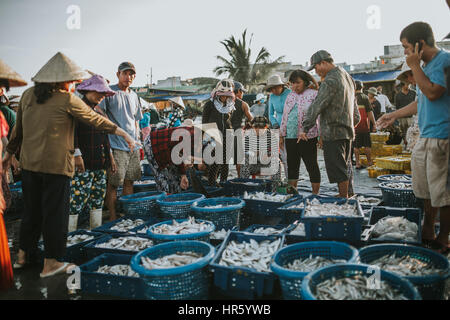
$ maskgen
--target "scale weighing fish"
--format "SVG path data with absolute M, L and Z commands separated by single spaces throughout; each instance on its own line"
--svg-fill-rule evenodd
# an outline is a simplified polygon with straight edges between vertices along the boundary
M 132 219 L 126 219 L 117 223 L 112 227 L 109 229 L 112 230 L 120 232 L 128 232 L 128 231 L 137 227 L 143 224 L 144 222 L 144 220 L 140 219 L 130 220 Z
M 426 262 L 412 257 L 408 255 L 402 256 L 396 256 L 396 252 L 390 255 L 386 255 L 375 260 L 370 262 L 370 265 L 374 265 L 379 267 L 384 270 L 394 272 L 402 276 L 420 276 L 433 275 L 438 274 L 443 272 L 444 270 L 436 268 L 432 263 Z
M 80 243 L 94 239 L 94 236 L 85 234 L 81 234 L 77 235 L 74 235 L 68 236 L 67 241 L 67 246 L 71 246 Z
M 373 239 L 382 240 L 393 240 L 414 241 L 418 241 L 418 225 L 415 223 L 410 221 L 403 217 L 396 217 L 388 216 L 381 219 L 375 224 L 372 234 Z
M 293 195 L 285 195 L 273 193 L 258 192 L 254 193 L 250 193 L 250 194 L 245 191 L 244 194 L 244 199 L 259 200 L 269 201 L 274 202 L 285 202 L 289 199 L 293 197 Z
M 307 258 L 303 259 L 297 259 L 289 263 L 285 264 L 284 268 L 286 268 L 295 271 L 307 272 L 311 272 L 321 268 L 327 266 L 340 263 L 344 263 L 348 262 L 344 259 L 329 259 L 321 256 L 317 256 L 313 257 L 312 254 Z
M 133 271 L 129 265 L 118 265 L 110 266 L 106 265 L 98 268 L 97 273 L 109 274 L 114 275 L 122 276 L 135 277 L 139 277 L 139 274 Z
M 390 183 L 385 183 L 384 186 L 389 188 L 405 190 L 412 190 L 412 184 L 410 183 L 403 183 L 399 182 L 393 183 L 395 182 L 388 182 Z
M 401 292 L 394 288 L 388 283 L 382 280 L 379 283 L 381 288 L 377 289 L 370 289 L 371 279 L 368 277 L 360 275 L 356 275 L 356 276 L 338 279 L 334 277 L 322 282 L 317 285 L 314 293 L 317 300 L 409 300 Z
M 94 247 L 98 248 L 115 249 L 129 251 L 140 251 L 149 248 L 153 246 L 153 241 L 148 239 L 137 237 L 120 237 L 116 238 L 113 238 L 106 242 L 98 244 Z
M 265 240 L 259 243 L 251 238 L 249 242 L 245 242 L 240 243 L 235 241 L 231 241 L 224 250 L 218 265 L 245 267 L 252 269 L 254 269 L 259 272 L 270 272 L 270 264 L 273 256 L 280 246 L 281 242 L 281 238 L 274 241 Z
M 174 220 L 173 220 L 172 224 L 163 224 L 153 228 L 152 232 L 156 234 L 171 235 L 176 235 L 196 233 L 205 231 L 209 231 L 213 228 L 210 224 L 203 222 L 197 222 L 192 216 L 188 220 L 180 223 Z
M 313 199 L 311 202 L 308 198 L 306 202 L 307 203 L 304 216 L 307 217 L 315 217 L 332 216 L 355 217 L 359 217 L 357 209 L 355 204 L 351 204 L 347 203 L 343 204 L 331 203 L 322 203 L 317 199 Z
M 141 262 L 142 266 L 149 270 L 156 269 L 162 269 L 178 267 L 191 264 L 199 260 L 202 256 L 201 254 L 193 252 L 176 252 L 178 253 L 165 256 L 155 259 L 151 259 L 147 257 L 142 257 Z

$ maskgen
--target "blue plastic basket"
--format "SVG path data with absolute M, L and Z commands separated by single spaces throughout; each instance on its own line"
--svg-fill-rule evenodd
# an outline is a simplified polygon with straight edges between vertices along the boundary
M 154 174 L 149 164 L 142 164 L 142 175 L 145 176 L 154 176 Z
M 160 222 L 160 220 L 155 221 L 155 219 L 153 219 L 135 228 L 130 230 L 129 233 L 132 234 L 136 235 L 136 236 L 149 238 L 148 234 L 147 236 L 147 231 L 142 229 L 149 227 L 147 228 L 149 228 L 156 223 Z
M 245 205 L 245 201 L 235 198 L 212 198 L 210 199 L 206 199 L 196 203 L 192 205 L 193 214 L 196 219 L 201 219 L 205 220 L 210 221 L 214 224 L 217 230 L 223 229 L 228 230 L 232 229 L 234 227 L 239 225 L 239 217 L 241 210 Z M 207 208 L 210 206 L 215 206 L 217 205 L 223 205 L 223 208 Z
M 192 206 L 194 203 L 205 199 L 204 195 L 196 193 L 183 193 L 179 194 L 175 194 L 167 196 L 156 201 L 159 206 L 161 219 L 183 219 L 188 218 L 192 210 Z
M 85 251 L 87 259 L 92 259 L 104 253 L 121 254 L 134 254 L 139 251 L 134 251 L 115 249 L 100 248 L 94 247 L 98 244 L 106 242 L 113 238 L 126 237 L 137 237 L 142 238 L 146 240 L 151 240 L 147 237 L 143 237 L 138 235 L 116 234 L 106 234 L 101 237 L 91 242 L 84 246 Z
M 143 220 L 143 224 L 149 222 L 156 223 L 157 221 L 156 219 L 152 219 L 147 216 L 131 216 L 129 217 L 123 217 L 111 222 L 106 223 L 92 230 L 92 231 L 97 232 L 112 234 L 130 234 L 134 232 L 130 231 L 136 228 L 136 227 L 131 229 L 127 232 L 122 232 L 115 230 L 111 230 L 111 228 L 122 221 L 127 220 L 131 220 L 135 221 L 135 220 L 139 219 Z
M 373 271 L 369 273 L 371 267 L 369 265 L 357 264 L 338 264 L 319 269 L 309 274 L 303 279 L 301 293 L 304 300 L 316 300 L 315 293 L 317 285 L 333 277 L 337 279 L 347 278 L 351 278 L 358 275 L 366 276 L 368 277 L 373 275 Z M 393 273 L 380 270 L 381 281 L 385 281 L 394 288 L 403 293 L 404 296 L 410 300 L 421 300 L 421 296 L 417 290 L 410 282 L 400 277 Z
M 238 232 L 230 232 L 218 251 L 210 265 L 210 269 L 214 276 L 214 285 L 225 292 L 231 297 L 235 299 L 244 298 L 246 299 L 259 298 L 265 295 L 270 295 L 273 293 L 275 284 L 277 279 L 276 275 L 272 272 L 261 272 L 245 267 L 230 267 L 219 265 L 221 257 L 229 242 L 234 241 L 239 243 L 248 242 L 252 239 L 259 243 L 266 240 L 274 241 L 281 238 L 280 249 L 284 243 L 284 236 L 267 236 Z
M 382 207 L 373 207 L 371 213 L 369 224 L 374 225 L 381 219 L 388 216 L 399 217 L 403 217 L 410 221 L 418 225 L 417 241 L 407 242 L 409 241 L 393 240 L 378 240 L 373 238 L 371 233 L 368 239 L 368 243 L 378 243 L 376 244 L 385 243 L 404 243 L 414 245 L 421 245 L 422 241 L 421 231 L 422 227 L 422 212 L 420 209 L 412 208 L 404 208 Z
M 306 237 L 306 233 L 305 235 L 301 235 L 291 234 L 292 231 L 297 227 L 298 223 L 301 223 L 300 220 L 289 225 L 285 234 L 286 242 L 287 245 L 295 244 L 296 243 L 303 242 L 307 241 Z
M 238 179 L 233 179 L 226 182 L 225 187 L 225 194 L 228 196 L 240 196 L 244 194 L 244 192 L 259 192 L 272 191 L 269 188 L 272 181 L 260 179 L 250 179 L 236 178 Z M 253 183 L 256 185 L 248 185 L 245 183 Z
M 385 206 L 405 208 L 417 208 L 418 206 L 417 200 L 412 190 L 393 189 L 386 186 L 386 182 L 384 182 L 379 185 L 383 195 L 383 203 Z
M 347 202 L 350 204 L 356 204 L 358 215 L 358 217 L 324 216 L 326 217 L 305 217 L 305 212 L 303 209 L 301 220 L 305 225 L 306 238 L 309 240 L 328 240 L 345 241 L 355 243 L 359 243 L 361 240 L 362 226 L 364 222 L 364 216 L 358 201 L 339 198 L 326 198 L 314 196 L 310 196 L 304 200 L 305 209 L 307 205 L 307 200 L 317 199 L 322 203 L 332 203 L 343 204 Z
M 282 231 L 278 234 L 281 235 L 285 235 L 290 226 L 286 225 L 274 225 L 276 226 L 270 225 L 254 224 L 244 230 L 244 232 L 256 234 L 258 234 L 259 233 L 254 233 L 255 230 L 259 228 L 271 228 Z
M 382 175 L 377 177 L 377 181 L 381 183 L 384 182 L 395 182 L 390 180 L 392 179 L 390 178 L 397 176 L 407 176 L 411 178 L 412 179 L 412 177 L 411 175 L 403 174 L 390 174 L 388 175 Z M 412 180 L 411 181 L 408 182 L 412 183 Z
M 103 254 L 80 266 L 81 274 L 81 291 L 88 294 L 103 295 L 128 299 L 145 299 L 144 288 L 144 281 L 139 277 L 133 277 L 99 273 L 97 271 L 99 267 L 106 265 L 110 266 L 119 265 L 129 265 L 133 255 L 117 254 Z
M 194 300 L 207 299 L 209 290 L 210 276 L 207 270 L 207 266 L 213 258 L 215 253 L 214 247 L 207 243 L 198 241 L 179 241 L 160 244 L 139 253 L 132 258 L 131 263 L 132 269 L 137 272 L 144 281 L 146 298 L 153 300 Z M 141 258 L 146 257 L 155 259 L 180 252 L 195 252 L 203 255 L 203 257 L 193 264 L 173 268 L 148 270 L 141 265 Z
M 164 192 L 153 191 L 151 192 L 144 192 L 120 197 L 119 201 L 126 215 L 143 216 L 145 215 L 151 217 L 158 218 L 158 209 L 156 201 L 160 199 L 167 194 Z
M 172 235 L 158 234 L 153 232 L 156 227 L 163 225 L 173 225 L 173 220 L 165 221 L 154 225 L 150 227 L 147 231 L 147 236 L 154 241 L 155 244 L 164 243 L 162 242 L 179 241 L 194 240 L 208 242 L 210 241 L 210 234 L 215 231 L 215 227 L 213 223 L 209 221 L 197 220 L 197 222 L 203 222 L 209 226 L 209 230 L 201 232 L 188 234 Z M 189 219 L 180 219 L 175 221 L 181 223 Z
M 276 209 L 278 213 L 282 218 L 281 223 L 284 224 L 291 224 L 297 221 L 301 220 L 301 215 L 304 209 L 294 208 L 291 207 L 296 206 L 300 204 L 300 203 L 304 203 L 304 199 L 303 198 L 299 198 L 295 200 Z
M 443 299 L 445 290 L 445 280 L 450 276 L 450 267 L 449 260 L 444 256 L 426 248 L 406 245 L 392 244 L 380 244 L 366 247 L 360 250 L 359 253 L 361 263 L 371 264 L 373 261 L 386 255 L 390 255 L 394 253 L 399 257 L 406 256 L 410 256 L 424 262 L 433 264 L 437 268 L 443 270 L 439 274 L 423 276 L 408 276 L 402 277 L 408 280 L 416 286 L 424 300 L 434 300 Z
M 318 242 L 306 242 L 290 245 L 280 250 L 275 255 L 271 267 L 272 271 L 279 277 L 284 299 L 287 300 L 298 300 L 302 299 L 301 290 L 302 281 L 309 272 L 303 272 L 290 270 L 285 267 L 287 264 L 299 259 L 306 259 L 312 255 L 314 257 L 319 256 L 330 259 L 345 259 L 349 263 L 356 263 L 358 256 L 358 250 L 347 244 L 339 242 L 323 241 Z

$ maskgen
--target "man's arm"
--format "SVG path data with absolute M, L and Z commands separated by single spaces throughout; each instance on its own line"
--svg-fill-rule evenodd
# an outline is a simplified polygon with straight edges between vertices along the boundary
M 253 117 L 251 113 L 250 114 L 249 105 L 245 102 L 242 103 L 242 108 L 246 117 L 247 117 L 247 118 L 250 123 L 253 119 Z
M 308 132 L 316 124 L 316 120 L 326 107 L 328 107 L 335 95 L 335 89 L 331 81 L 324 81 L 321 85 L 318 93 L 316 98 L 313 102 L 308 109 L 304 120 L 302 124 L 304 132 Z
M 408 105 L 394 112 L 383 115 L 377 122 L 378 127 L 383 128 L 385 128 L 391 126 L 397 119 L 402 118 L 409 117 L 416 114 L 417 112 L 417 101 L 414 101 Z

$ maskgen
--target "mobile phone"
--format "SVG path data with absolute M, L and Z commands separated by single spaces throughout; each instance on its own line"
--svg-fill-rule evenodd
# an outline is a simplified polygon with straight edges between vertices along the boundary
M 423 47 L 423 43 L 419 42 L 416 42 L 419 44 L 418 51 L 419 53 L 421 51 Z

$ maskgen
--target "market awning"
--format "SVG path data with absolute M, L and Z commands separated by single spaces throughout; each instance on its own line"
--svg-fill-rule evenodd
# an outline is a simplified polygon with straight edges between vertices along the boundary
M 401 71 L 399 70 L 395 70 L 391 71 L 384 71 L 369 73 L 352 74 L 351 76 L 356 80 L 358 80 L 364 82 L 364 83 L 369 82 L 393 81 L 395 81 L 397 76 L 399 75 Z
M 198 95 L 193 95 L 179 96 L 184 100 L 191 100 L 202 101 L 206 100 L 210 98 L 210 94 L 196 94 Z M 172 98 L 176 97 L 177 96 L 170 95 L 169 96 L 165 96 L 151 97 L 147 98 L 147 101 L 153 102 L 160 101 L 166 101 Z

